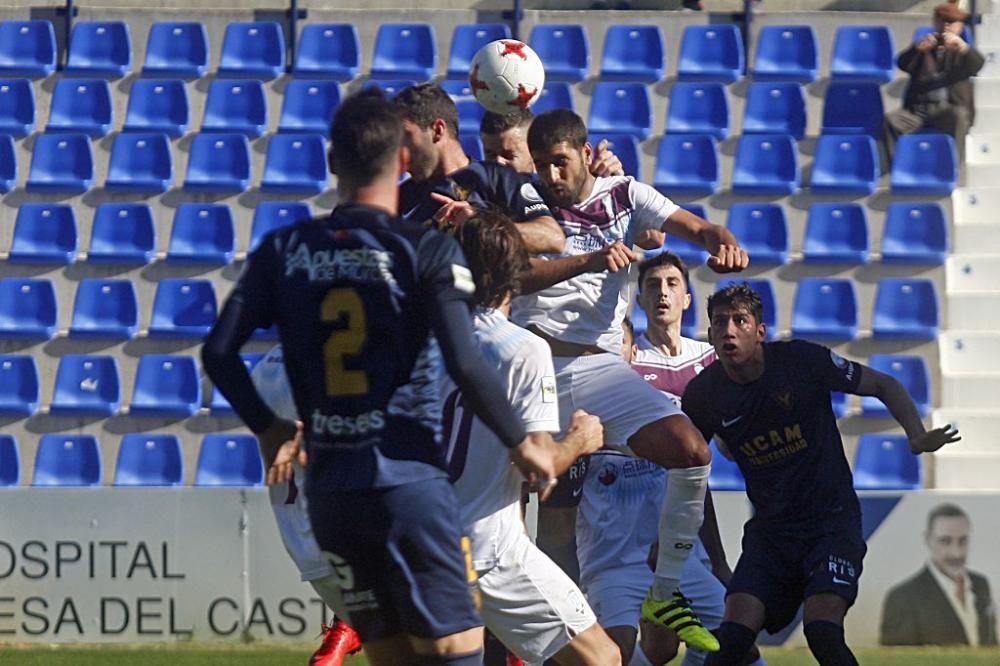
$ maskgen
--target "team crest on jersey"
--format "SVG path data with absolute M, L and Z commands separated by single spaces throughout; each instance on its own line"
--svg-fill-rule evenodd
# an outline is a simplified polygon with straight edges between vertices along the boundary
M 791 410 L 793 402 L 792 397 L 792 393 L 790 389 L 786 389 L 772 394 L 773 399 L 786 410 Z
M 520 189 L 520 195 L 528 204 L 542 203 L 543 199 L 534 186 L 530 183 L 524 183 Z
M 598 480 L 602 485 L 607 486 L 614 484 L 617 479 L 617 472 L 613 466 L 609 465 L 604 465 L 598 475 Z
M 557 389 L 554 377 L 543 377 L 541 381 L 541 390 L 543 403 L 554 403 L 557 399 Z

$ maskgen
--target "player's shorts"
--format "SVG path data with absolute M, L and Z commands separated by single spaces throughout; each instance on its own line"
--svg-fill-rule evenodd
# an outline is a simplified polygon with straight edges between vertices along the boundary
M 557 654 L 575 637 L 596 623 L 597 619 L 576 584 L 522 533 L 514 544 L 507 548 L 497 565 L 480 573 L 479 586 L 482 602 L 480 610 L 485 625 L 509 650 L 528 663 L 541 663 Z
M 456 499 L 449 481 L 444 477 L 424 480 L 389 488 L 339 492 L 309 492 L 309 512 L 318 544 L 331 564 L 342 594 L 342 607 L 333 609 L 358 631 L 363 641 L 380 640 L 403 633 L 426 639 L 434 639 L 482 626 L 474 605 L 475 572 L 471 567 L 471 553 L 468 540 L 462 536 Z
M 669 416 L 683 413 L 672 400 L 644 380 L 619 356 L 608 353 L 571 357 L 554 357 L 562 432 L 568 429 L 572 414 L 579 408 L 600 418 L 604 427 L 605 446 L 626 450 L 628 439 L 644 426 Z
M 270 486 L 269 491 L 272 507 L 284 547 L 296 565 L 303 581 L 314 581 L 330 575 L 334 570 L 323 556 L 315 539 L 309 519 L 307 502 L 302 487 L 302 475 L 300 469 L 296 466 L 295 478 L 288 482 Z
M 579 505 L 582 495 L 584 482 L 589 468 L 590 455 L 578 458 L 567 471 L 558 477 L 558 483 L 544 504 L 544 508 L 574 508 Z
M 742 545 L 742 553 L 728 587 L 728 594 L 745 593 L 761 599 L 766 609 L 765 629 L 771 633 L 778 632 L 792 621 L 804 599 L 819 593 L 832 593 L 842 597 L 852 605 L 856 599 L 863 561 L 867 549 L 862 532 L 860 516 L 852 515 L 831 519 L 830 523 L 810 532 L 779 530 L 751 522 L 746 525 Z

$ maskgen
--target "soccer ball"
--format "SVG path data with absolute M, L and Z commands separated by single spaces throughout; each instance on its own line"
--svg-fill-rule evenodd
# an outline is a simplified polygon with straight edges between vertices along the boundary
M 488 110 L 500 114 L 506 114 L 518 107 L 527 109 L 540 97 L 544 84 L 545 75 L 543 65 L 539 57 L 528 45 L 514 39 L 501 39 L 486 44 L 474 56 L 469 77 L 470 87 L 477 101 Z

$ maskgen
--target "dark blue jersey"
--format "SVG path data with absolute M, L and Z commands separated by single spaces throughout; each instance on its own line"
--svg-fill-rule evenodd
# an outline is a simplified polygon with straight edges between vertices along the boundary
M 748 384 L 739 384 L 729 379 L 721 363 L 714 363 L 688 384 L 683 397 L 683 409 L 706 439 L 717 436 L 725 443 L 746 478 L 747 492 L 755 510 L 755 520 L 769 524 L 808 527 L 821 524 L 831 514 L 858 513 L 860 509 L 831 402 L 831 391 L 854 392 L 860 379 L 860 367 L 823 346 L 803 341 L 764 343 L 765 368 L 761 377 Z
M 439 379 L 442 358 L 431 331 L 444 329 L 440 313 L 457 304 L 466 321 L 474 284 L 458 244 L 447 235 L 360 205 L 339 206 L 328 218 L 301 222 L 270 233 L 250 258 L 202 352 L 208 372 L 250 428 L 259 433 L 274 419 L 268 409 L 258 407 L 244 384 L 229 376 L 221 361 L 230 358 L 253 329 L 277 324 L 296 408 L 304 426 L 310 461 L 307 474 L 308 487 L 342 490 L 392 486 L 445 475 L 445 463 L 437 440 L 441 414 Z M 448 349 L 457 348 L 448 334 Z M 513 431 L 508 440 L 524 435 Z
M 478 207 L 493 206 L 505 212 L 516 222 L 530 221 L 539 217 L 553 215 L 544 202 L 532 175 L 519 174 L 511 168 L 494 162 L 482 161 L 472 161 L 469 165 L 445 177 L 418 183 L 409 179 L 400 186 L 400 214 L 407 219 L 422 223 L 431 219 L 441 204 L 430 198 L 430 194 L 436 192 L 460 201 L 468 201 Z

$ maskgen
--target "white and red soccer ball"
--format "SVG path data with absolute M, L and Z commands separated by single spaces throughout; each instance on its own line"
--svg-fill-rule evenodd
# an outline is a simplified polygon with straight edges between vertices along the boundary
M 537 54 L 525 43 L 511 39 L 501 39 L 486 44 L 478 51 L 473 59 L 469 77 L 470 88 L 478 102 L 489 111 L 505 114 L 519 108 L 528 108 L 541 96 L 545 78 L 543 65 Z

